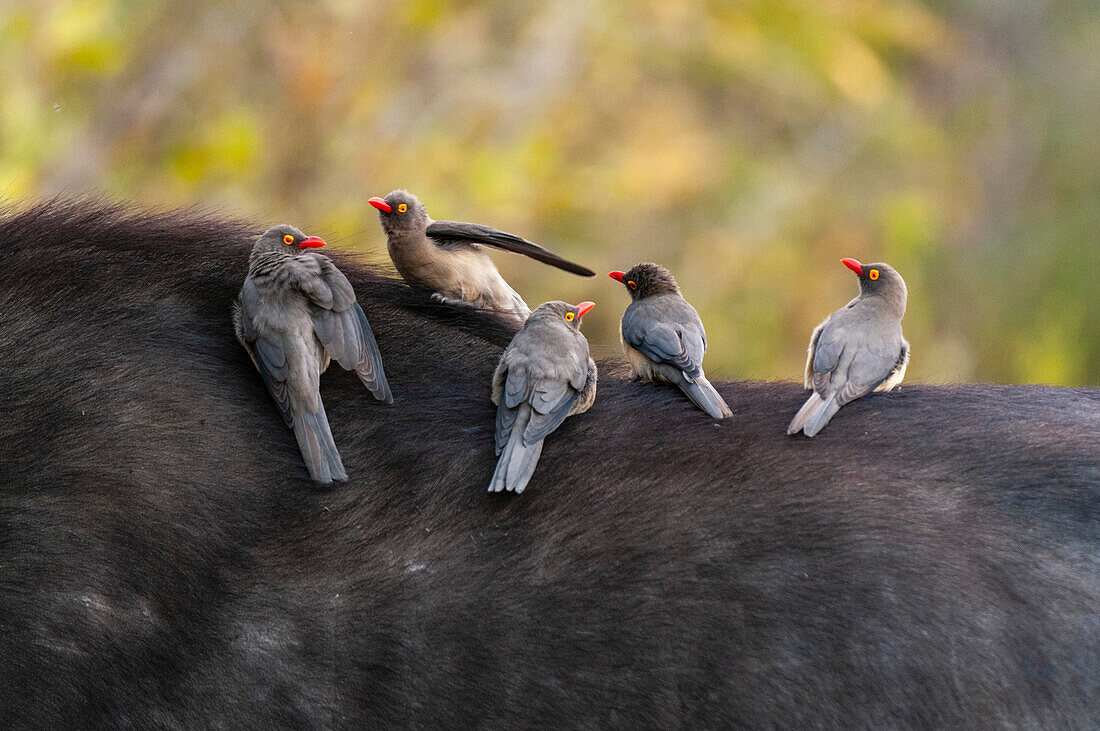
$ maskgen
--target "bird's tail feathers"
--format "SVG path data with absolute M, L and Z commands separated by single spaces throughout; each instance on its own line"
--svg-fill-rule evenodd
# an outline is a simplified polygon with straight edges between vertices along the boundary
M 379 376 L 377 380 L 370 374 L 365 375 L 361 373 L 356 374 L 364 385 L 369 390 L 376 400 L 380 401 L 391 406 L 394 402 L 393 396 L 383 371 L 379 370 Z
M 334 442 L 322 403 L 318 405 L 317 411 L 294 414 L 293 428 L 303 458 L 312 480 L 321 483 L 329 483 L 333 481 L 346 481 L 348 477 Z
M 788 434 L 796 434 L 800 429 L 808 437 L 812 437 L 819 433 L 840 408 L 835 394 L 824 400 L 815 392 L 806 402 L 793 419 L 788 429 Z
M 807 423 L 804 428 L 804 432 L 806 436 L 811 437 L 815 436 L 831 419 L 841 407 L 834 394 L 824 404 Z
M 523 434 L 531 418 L 531 407 L 524 403 L 520 408 L 508 441 L 501 453 L 489 487 L 490 492 L 512 491 L 522 493 L 533 475 L 542 451 L 543 443 L 542 439 L 528 445 L 524 445 Z
M 512 293 L 512 312 L 522 325 L 530 316 L 532 311 L 519 294 L 513 290 Z
M 817 408 L 823 402 L 818 394 L 814 391 L 802 406 L 793 418 L 788 427 L 787 434 L 792 435 L 796 434 L 801 431 L 811 416 L 815 413 Z
M 361 307 L 357 307 L 357 314 L 363 336 L 361 351 L 361 361 L 365 361 L 369 364 L 369 368 L 357 369 L 357 374 L 361 381 L 378 401 L 382 401 L 388 405 L 393 405 L 393 396 L 385 374 L 381 356 L 375 337 L 364 312 Z
M 677 384 L 693 403 L 714 419 L 720 419 L 732 417 L 733 413 L 720 395 L 705 377 L 700 374 L 692 380 L 681 378 Z

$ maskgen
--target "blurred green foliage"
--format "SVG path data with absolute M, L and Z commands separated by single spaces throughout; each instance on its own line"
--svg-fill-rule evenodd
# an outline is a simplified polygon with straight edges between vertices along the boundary
M 998 0 L 751 0 L 720 2 L 654 0 L 318 2 L 88 0 L 5 4 L 0 10 L 0 194 L 7 198 L 93 193 L 160 206 L 199 203 L 266 222 L 289 222 L 385 262 L 384 240 L 367 198 L 402 186 L 418 194 L 435 217 L 479 221 L 524 235 L 603 272 L 651 259 L 669 265 L 702 315 L 712 342 L 707 367 L 714 378 L 799 378 L 812 326 L 853 296 L 857 283 L 837 261 L 843 256 L 895 264 L 911 286 L 905 330 L 913 346 L 911 380 L 1100 384 L 1100 246 L 1100 6 L 1093 2 L 1009 3 Z M 617 322 L 628 296 L 610 279 L 582 280 L 513 255 L 494 255 L 503 273 L 532 305 L 551 298 L 598 301 L 584 328 L 598 355 L 617 353 Z

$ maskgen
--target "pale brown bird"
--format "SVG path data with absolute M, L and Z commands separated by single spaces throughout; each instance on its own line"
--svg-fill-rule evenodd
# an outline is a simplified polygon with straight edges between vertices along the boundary
M 387 237 L 388 252 L 398 272 L 410 285 L 430 291 L 433 300 L 446 304 L 500 312 L 510 316 L 522 324 L 532 312 L 520 295 L 513 290 L 501 276 L 490 257 L 483 251 L 482 245 L 522 254 L 542 262 L 581 276 L 595 276 L 593 271 L 562 258 L 523 238 L 482 225 L 452 221 L 433 221 L 420 201 L 408 191 L 395 190 L 384 198 L 372 197 L 368 202 L 379 211 L 380 222 Z

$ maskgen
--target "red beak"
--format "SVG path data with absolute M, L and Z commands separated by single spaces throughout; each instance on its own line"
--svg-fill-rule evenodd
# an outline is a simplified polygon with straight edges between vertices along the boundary
M 586 301 L 581 303 L 577 306 L 578 310 L 578 318 L 582 317 L 589 311 L 593 308 L 595 303 L 590 301 Z
M 621 271 L 613 271 L 608 273 L 609 277 L 620 282 L 621 283 L 625 283 L 625 273 Z
M 392 208 L 383 198 L 377 197 L 373 197 L 368 200 L 370 205 L 381 211 L 388 213 L 392 212 Z
M 862 275 L 863 273 L 863 269 L 862 264 L 858 261 L 854 259 L 849 258 L 845 258 L 841 260 L 844 265 L 856 273 Z
M 325 246 L 326 242 L 322 239 L 318 237 L 313 237 L 311 236 L 299 242 L 298 246 L 300 249 L 313 248 L 317 248 Z

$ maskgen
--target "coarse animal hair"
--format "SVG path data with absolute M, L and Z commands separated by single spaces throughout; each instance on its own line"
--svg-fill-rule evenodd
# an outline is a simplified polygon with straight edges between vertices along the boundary
M 320 387 L 350 481 L 324 490 L 310 483 L 294 440 L 233 333 L 229 313 L 259 227 L 192 212 L 148 213 L 112 205 L 52 201 L 0 217 L 0 342 L 5 366 L 0 401 L 0 720 L 4 728 L 413 727 L 1086 727 L 1096 724 L 1100 690 L 1100 388 L 910 385 L 850 403 L 815 440 L 786 437 L 785 426 L 805 396 L 797 383 L 715 382 L 735 418 L 713 423 L 673 388 L 630 383 L 603 362 L 596 405 L 551 434 L 529 489 L 521 497 L 484 491 L 495 464 L 490 376 L 514 330 L 504 319 L 442 308 L 348 256 L 337 256 L 373 326 L 397 403 L 381 408 L 353 374 L 330 368 Z

